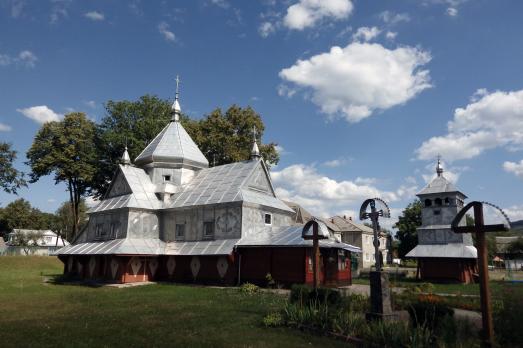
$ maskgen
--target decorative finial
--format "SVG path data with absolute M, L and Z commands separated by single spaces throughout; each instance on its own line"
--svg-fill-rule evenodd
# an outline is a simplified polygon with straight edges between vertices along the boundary
M 256 137 L 257 133 L 256 128 L 257 127 L 253 126 L 253 144 L 251 152 L 251 160 L 253 160 L 261 157 L 259 149 L 257 143 Z
M 440 177 L 441 176 L 443 172 L 443 168 L 441 162 L 441 157 L 438 153 L 437 160 L 436 172 L 438 177 Z
M 131 163 L 130 157 L 128 151 L 127 145 L 126 144 L 124 152 L 121 158 L 121 160 L 122 164 L 126 165 L 130 165 Z
M 181 108 L 179 102 L 179 88 L 180 80 L 178 74 L 175 79 L 176 83 L 176 89 L 175 100 L 172 106 L 173 115 L 171 121 L 173 121 L 178 122 L 180 117 L 181 112 Z

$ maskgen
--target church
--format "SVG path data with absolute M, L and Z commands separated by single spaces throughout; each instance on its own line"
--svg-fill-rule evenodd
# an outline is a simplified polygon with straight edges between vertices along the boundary
M 417 228 L 418 238 L 418 245 L 407 254 L 406 258 L 415 258 L 418 262 L 418 275 L 421 279 L 431 281 L 454 282 L 470 283 L 474 280 L 473 275 L 477 273 L 477 251 L 473 244 L 471 233 L 456 234 L 451 229 L 451 224 L 454 218 L 464 205 L 464 201 L 467 197 L 461 192 L 449 181 L 443 176 L 443 168 L 439 158 L 436 168 L 436 177 L 417 195 L 422 205 L 422 225 Z
M 64 264 L 64 274 L 84 279 L 122 283 L 152 281 L 167 281 L 232 285 L 248 282 L 265 285 L 268 273 L 278 284 L 313 283 L 312 241 L 302 239 L 302 225 L 296 223 L 295 211 L 276 197 L 268 168 L 260 154 L 254 131 L 250 160 L 212 167 L 180 122 L 181 111 L 178 91 L 172 107 L 172 118 L 162 131 L 149 143 L 132 163 L 126 148 L 109 189 L 99 203 L 88 211 L 90 221 L 73 242 L 55 253 Z M 323 284 L 331 286 L 351 284 L 351 253 L 361 253 L 360 248 L 344 243 L 333 235 L 320 241 L 320 277 Z

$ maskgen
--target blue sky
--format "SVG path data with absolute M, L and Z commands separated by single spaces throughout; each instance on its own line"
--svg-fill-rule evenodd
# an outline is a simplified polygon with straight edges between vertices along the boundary
M 172 99 L 176 73 L 182 77 L 182 110 L 198 119 L 216 107 L 226 108 L 232 104 L 251 105 L 261 114 L 267 127 L 263 140 L 279 143 L 282 162 L 273 169 L 273 180 L 280 197 L 297 201 L 317 215 L 353 214 L 366 197 L 378 195 L 388 200 L 396 216 L 433 175 L 437 153 L 442 154 L 447 177 L 472 199 L 492 201 L 505 209 L 513 220 L 523 219 L 523 33 L 522 1 L 453 0 L 426 0 L 380 1 L 344 0 L 234 1 L 230 0 L 156 1 L 0 0 L 0 140 L 11 142 L 19 153 L 18 168 L 25 171 L 25 154 L 43 121 L 58 119 L 71 110 L 83 111 L 97 121 L 104 116 L 103 102 L 110 100 L 135 99 L 146 93 Z M 41 209 L 52 212 L 68 197 L 64 188 L 46 177 L 19 193 Z M 0 192 L 2 207 L 18 197 Z

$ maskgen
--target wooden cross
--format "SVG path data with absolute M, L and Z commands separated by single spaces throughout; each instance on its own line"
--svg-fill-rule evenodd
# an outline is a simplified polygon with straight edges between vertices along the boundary
M 488 278 L 488 274 L 487 247 L 485 237 L 485 233 L 492 232 L 508 231 L 509 229 L 506 225 L 502 224 L 484 225 L 483 202 L 474 201 L 467 204 L 456 216 L 452 222 L 451 227 L 454 233 L 475 233 L 478 250 L 478 262 L 480 286 L 480 295 L 482 315 L 482 321 L 484 337 L 487 345 L 492 346 L 494 337 L 492 317 L 491 300 Z M 474 226 L 459 226 L 460 222 L 470 208 L 473 208 L 474 214 Z

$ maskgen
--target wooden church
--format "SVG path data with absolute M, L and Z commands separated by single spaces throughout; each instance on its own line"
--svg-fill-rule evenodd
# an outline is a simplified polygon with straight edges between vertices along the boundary
M 56 254 L 64 264 L 64 274 L 87 279 L 124 283 L 162 280 L 166 281 L 223 284 L 235 285 L 247 281 L 264 285 L 268 273 L 279 284 L 312 283 L 312 242 L 301 238 L 302 226 L 295 223 L 295 212 L 276 197 L 268 169 L 261 156 L 254 136 L 250 160 L 212 167 L 179 121 L 181 111 L 177 91 L 172 110 L 172 119 L 132 163 L 126 149 L 108 192 L 98 204 L 89 210 L 89 221 L 86 227 L 71 244 L 57 251 Z M 320 242 L 322 283 L 329 285 L 345 285 L 351 282 L 351 253 L 362 252 L 359 248 L 339 241 L 332 236 Z

